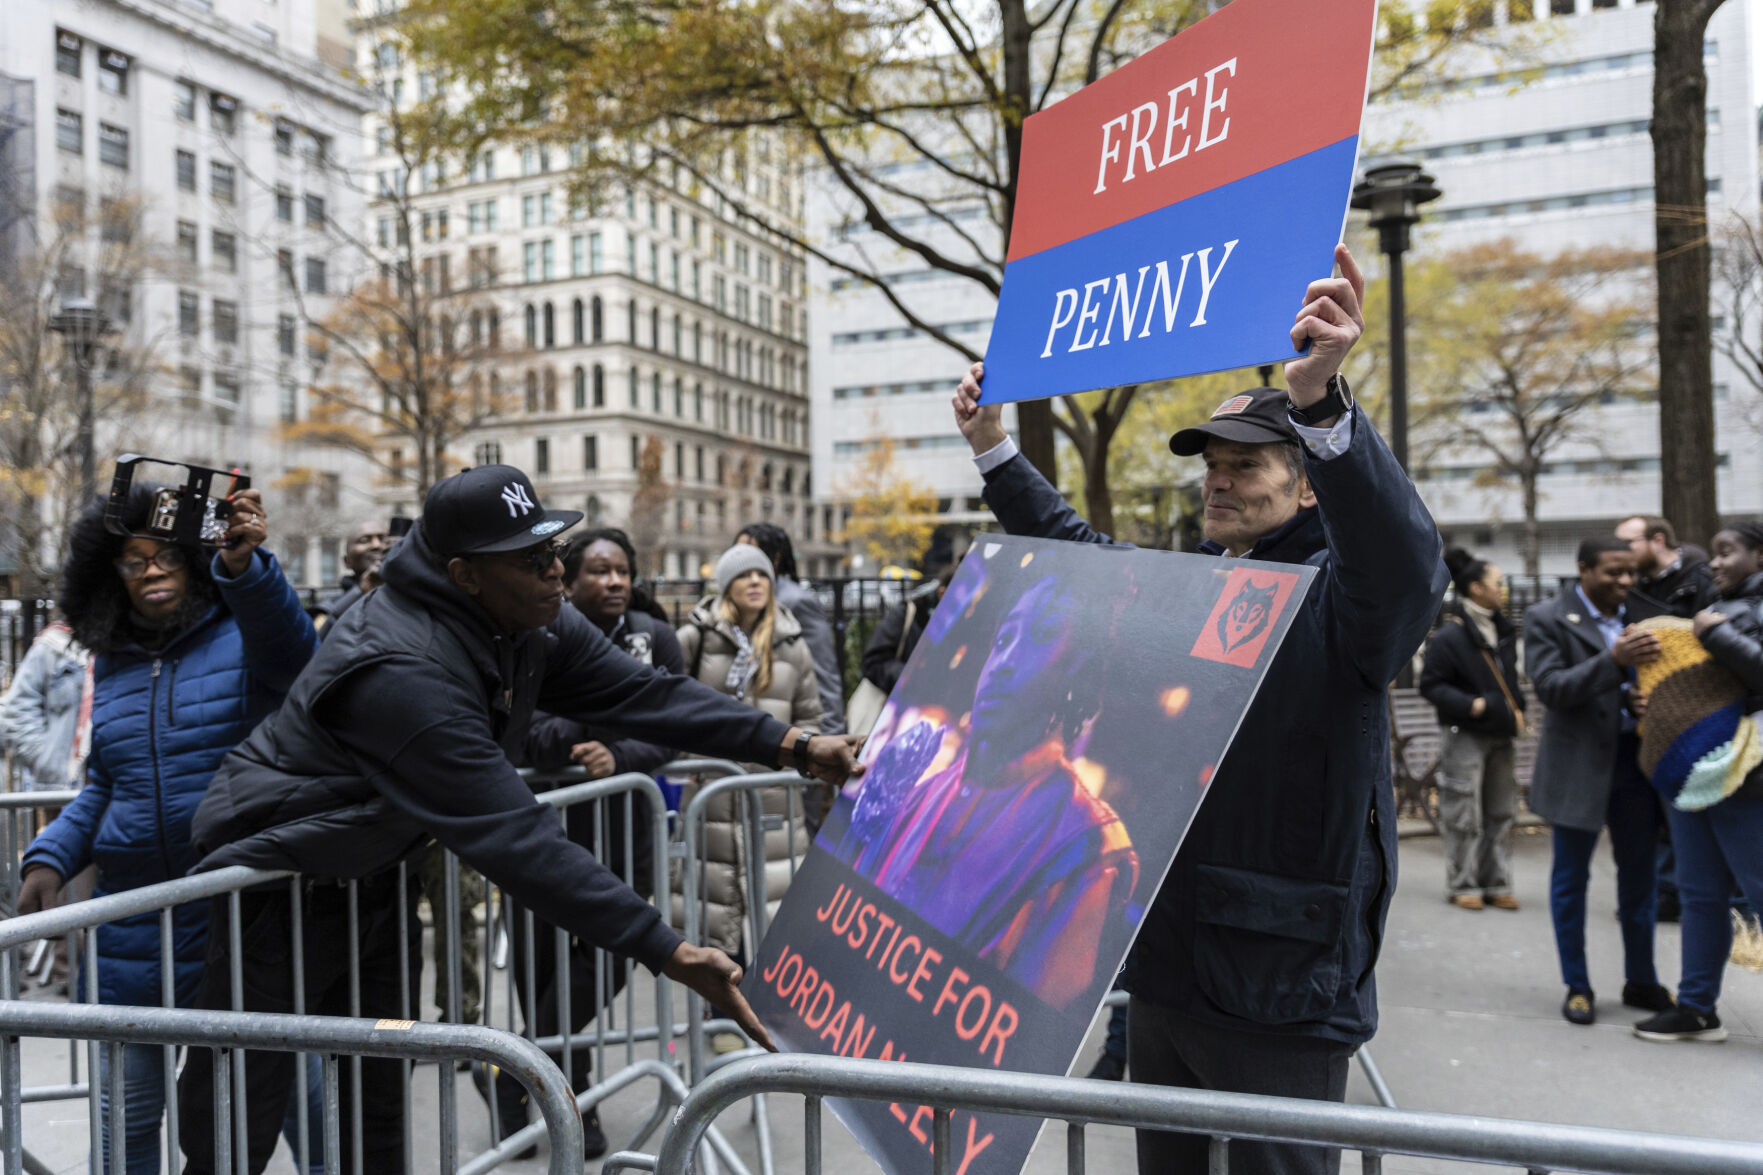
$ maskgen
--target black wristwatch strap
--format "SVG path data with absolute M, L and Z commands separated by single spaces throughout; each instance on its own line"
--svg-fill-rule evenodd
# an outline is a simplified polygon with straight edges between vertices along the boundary
M 799 733 L 792 749 L 792 755 L 797 773 L 806 780 L 815 778 L 810 770 L 808 750 L 813 735 L 804 731 Z
M 1306 409 L 1299 408 L 1288 398 L 1288 414 L 1296 423 L 1313 427 L 1347 413 L 1352 409 L 1353 401 L 1351 391 L 1344 377 L 1337 373 L 1329 378 L 1324 397 Z

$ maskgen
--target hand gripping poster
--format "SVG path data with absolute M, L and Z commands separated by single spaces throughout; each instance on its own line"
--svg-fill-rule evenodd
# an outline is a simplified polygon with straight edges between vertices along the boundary
M 1064 1076 L 1315 573 L 1312 568 L 982 534 L 936 607 L 864 750 L 868 772 L 840 793 L 746 975 L 742 988 L 781 1048 Z M 927 1170 L 931 1112 L 918 1106 L 833 1101 L 835 1112 L 888 1172 Z M 1041 1125 L 1034 1119 L 958 1111 L 953 1115 L 951 1169 L 967 1175 L 1016 1175 Z

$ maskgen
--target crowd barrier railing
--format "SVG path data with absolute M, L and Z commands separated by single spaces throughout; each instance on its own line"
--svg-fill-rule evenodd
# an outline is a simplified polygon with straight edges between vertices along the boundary
M 21 1037 L 28 1036 L 99 1042 L 110 1052 L 113 1075 L 110 1105 L 111 1171 L 126 1169 L 126 1132 L 121 1126 L 126 1110 L 121 1051 L 125 1044 L 212 1049 L 215 1063 L 215 1155 L 217 1171 L 232 1171 L 236 1142 L 242 1137 L 244 1107 L 229 1076 L 242 1070 L 241 1050 L 298 1052 L 322 1057 L 324 1102 L 324 1171 L 341 1171 L 337 1058 L 384 1057 L 405 1061 L 469 1059 L 496 1066 L 519 1082 L 541 1113 L 543 1133 L 550 1141 L 549 1175 L 580 1175 L 581 1123 L 566 1081 L 554 1063 L 528 1040 L 476 1026 L 348 1018 L 93 1005 L 50 1005 L 0 1002 L 0 1081 L 4 1082 L 3 1128 L 0 1133 L 5 1175 L 24 1172 L 21 1100 L 12 1094 L 19 1084 Z M 451 1063 L 439 1067 L 443 1087 L 454 1079 Z M 442 1170 L 456 1170 L 454 1159 L 443 1152 Z M 443 1143 L 454 1124 L 443 1122 Z
M 450 981 L 445 1018 L 460 1023 L 464 960 L 461 919 L 471 919 L 482 947 L 472 966 L 481 967 L 482 1026 L 504 1028 L 553 1056 L 568 1072 L 576 1054 L 590 1049 L 596 1082 L 578 1098 L 583 1109 L 639 1080 L 654 1079 L 663 1088 L 650 1119 L 630 1145 L 640 1146 L 663 1124 L 667 1106 L 684 1095 L 672 1042 L 687 1026 L 674 1020 L 669 980 L 659 975 L 653 979 L 653 1024 L 640 1026 L 636 1008 L 639 987 L 632 962 L 598 954 L 592 997 L 596 1011 L 587 1030 L 571 1032 L 572 966 L 567 933 L 552 926 L 541 930 L 530 910 L 508 918 L 509 904 L 490 888 L 483 907 L 463 901 L 458 860 L 446 852 L 442 859 L 443 894 L 429 894 L 435 926 L 451 928 L 437 964 Z M 83 940 L 94 964 L 84 970 L 85 997 L 96 1003 L 100 974 L 95 947 L 99 927 L 122 917 L 158 915 L 161 959 L 160 1005 L 174 1007 L 173 909 L 190 901 L 225 898 L 228 941 L 233 1011 L 242 1010 L 241 894 L 247 890 L 284 883 L 294 913 L 290 963 L 296 1015 L 306 1012 L 299 910 L 310 882 L 292 874 L 232 867 L 0 922 L 0 952 L 8 961 L 4 999 L 17 999 L 21 971 L 14 952 L 29 943 L 64 935 Z M 656 781 L 639 773 L 592 781 L 579 769 L 528 775 L 540 802 L 556 809 L 562 821 L 581 804 L 596 804 L 593 852 L 607 862 L 614 828 L 622 830 L 623 880 L 635 884 L 636 800 L 647 800 L 652 848 L 649 886 L 655 902 L 668 902 L 670 861 L 681 852 L 668 836 L 668 814 Z M 520 1015 L 514 968 L 510 966 L 498 1009 L 491 974 L 497 952 L 489 936 L 499 931 L 507 947 L 518 937 L 530 961 L 541 933 L 555 934 L 557 1021 L 563 1030 L 540 1035 L 533 1017 Z M 97 1083 L 80 1078 L 78 1044 L 71 1045 L 67 1083 L 20 1090 L 19 1103 L 89 1098 L 92 1146 L 99 1147 L 101 1126 Z M 461 1169 L 484 1172 L 536 1142 L 537 1126 L 500 1138 L 501 1122 L 491 1106 L 491 1148 Z M 307 1067 L 296 1065 L 297 1160 L 305 1170 L 309 1132 Z M 420 985 L 413 985 L 411 969 L 424 963 L 400 951 L 400 1020 L 418 1020 Z M 164 1140 L 170 1160 L 177 1162 L 176 1049 L 166 1049 L 168 1111 Z M 409 942 L 410 885 L 420 885 L 413 861 L 397 868 L 398 941 Z M 452 1083 L 443 1081 L 440 1092 L 445 1147 L 457 1154 L 457 1111 Z M 359 941 L 349 934 L 347 1011 L 361 1014 Z M 712 776 L 744 770 L 724 760 L 689 760 L 666 770 Z M 361 1156 L 360 1083 L 356 1080 L 349 1146 L 352 1158 Z M 525 966 L 524 1008 L 536 1007 L 537 967 Z M 346 884 L 350 927 L 360 925 L 358 882 Z M 743 1168 L 727 1143 L 713 1135 L 711 1150 L 737 1171 Z M 403 1065 L 407 1155 L 411 1123 L 410 1064 Z M 614 1015 L 615 968 L 623 968 L 623 1024 Z M 14 875 L 28 837 L 16 837 L 4 860 Z M 87 1042 L 87 1075 L 98 1072 L 99 1045 Z M 240 1105 L 245 1097 L 244 1066 L 230 1072 Z M 621 1046 L 623 1067 L 609 1073 L 606 1055 Z M 72 797 L 52 793 L 32 793 L 37 806 Z M 639 1059 L 637 1045 L 655 1045 L 654 1060 Z M 17 797 L 10 807 L 21 812 L 32 805 Z M 501 905 L 503 917 L 484 916 Z M 618 810 L 623 822 L 609 819 Z
M 1232 1139 L 1278 1142 L 1358 1151 L 1365 1175 L 1380 1175 L 1384 1157 L 1394 1155 L 1515 1167 L 1537 1175 L 1566 1171 L 1605 1175 L 1763 1175 L 1763 1144 L 1199 1090 L 1014 1074 L 912 1063 L 793 1055 L 747 1057 L 710 1075 L 691 1091 L 656 1155 L 622 1152 L 608 1158 L 602 1172 L 659 1171 L 674 1175 L 692 1175 L 703 1133 L 730 1105 L 769 1093 L 794 1093 L 806 1098 L 803 1175 L 822 1173 L 821 1112 L 826 1097 L 930 1107 L 933 1175 L 950 1175 L 958 1168 L 951 1142 L 951 1112 L 961 1110 L 1028 1116 L 1066 1122 L 1066 1170 L 1071 1175 L 1085 1172 L 1086 1126 L 1101 1125 L 1201 1134 L 1209 1138 L 1209 1175 L 1229 1175 Z

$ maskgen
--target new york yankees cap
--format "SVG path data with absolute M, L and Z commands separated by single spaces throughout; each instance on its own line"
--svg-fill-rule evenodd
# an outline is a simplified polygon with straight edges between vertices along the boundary
M 1200 454 L 1211 437 L 1248 444 L 1279 442 L 1297 442 L 1299 437 L 1289 415 L 1287 391 L 1283 388 L 1255 387 L 1228 398 L 1215 409 L 1207 423 L 1182 429 L 1170 437 L 1169 448 L 1178 456 L 1191 456 Z
M 421 520 L 425 539 L 442 558 L 520 550 L 547 540 L 580 522 L 584 515 L 580 511 L 543 508 L 527 474 L 509 465 L 487 465 L 469 469 L 433 484 L 426 498 Z

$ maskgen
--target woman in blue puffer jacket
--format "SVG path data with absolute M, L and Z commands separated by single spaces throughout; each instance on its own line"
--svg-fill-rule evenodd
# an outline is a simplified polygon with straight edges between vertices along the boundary
M 24 858 L 19 913 L 50 906 L 65 880 L 91 864 L 98 868 L 98 896 L 183 877 L 197 862 L 189 843 L 192 816 L 222 758 L 276 707 L 318 645 L 316 632 L 275 559 L 262 547 L 268 524 L 258 491 L 246 490 L 233 495 L 226 544 L 218 550 L 109 533 L 100 502 L 79 518 L 70 535 L 60 606 L 77 639 L 95 654 L 91 747 L 85 789 L 33 842 Z M 155 1006 L 161 1003 L 159 918 L 151 914 L 106 923 L 97 935 L 99 1003 Z M 129 1046 L 124 1053 L 127 1175 L 157 1175 L 164 1100 L 163 1052 L 155 1046 Z M 174 914 L 175 987 L 178 1006 L 193 1006 L 205 956 L 210 904 L 199 902 L 178 907 Z M 129 531 L 143 531 L 156 489 L 137 486 L 123 515 Z M 102 1172 L 110 1171 L 107 1115 Z

